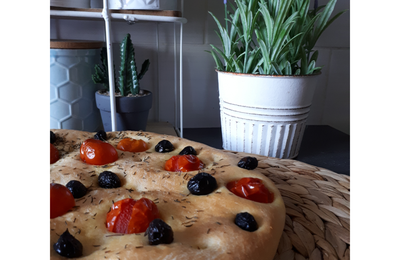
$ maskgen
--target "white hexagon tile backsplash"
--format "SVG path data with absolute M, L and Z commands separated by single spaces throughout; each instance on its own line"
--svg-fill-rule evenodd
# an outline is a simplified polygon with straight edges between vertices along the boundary
M 101 87 L 92 82 L 91 76 L 94 70 L 94 65 L 99 63 L 100 50 L 72 50 L 50 49 L 50 126 L 51 129 L 70 129 L 88 131 L 97 131 L 102 129 L 102 124 L 101 117 L 95 102 L 95 92 Z

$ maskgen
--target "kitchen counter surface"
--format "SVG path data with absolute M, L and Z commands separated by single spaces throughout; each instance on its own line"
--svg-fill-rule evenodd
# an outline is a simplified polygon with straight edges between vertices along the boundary
M 350 135 L 344 133 L 334 128 L 327 125 L 308 125 L 306 127 L 299 154 L 294 160 L 300 161 L 314 166 L 321 167 L 340 174 L 350 175 Z M 203 143 L 218 149 L 222 149 L 222 137 L 220 128 L 184 128 L 183 134 L 184 138 Z

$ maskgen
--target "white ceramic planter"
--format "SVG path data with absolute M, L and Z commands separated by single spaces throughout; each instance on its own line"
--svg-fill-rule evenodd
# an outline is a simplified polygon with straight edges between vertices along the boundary
M 108 0 L 109 9 L 114 9 L 119 10 L 117 9 L 149 10 L 177 10 L 178 7 L 177 0 Z M 103 8 L 103 0 L 91 0 L 91 8 Z
M 243 74 L 217 71 L 218 75 L 223 149 L 280 158 L 293 158 L 298 155 L 307 119 L 310 109 L 318 76 L 274 76 Z

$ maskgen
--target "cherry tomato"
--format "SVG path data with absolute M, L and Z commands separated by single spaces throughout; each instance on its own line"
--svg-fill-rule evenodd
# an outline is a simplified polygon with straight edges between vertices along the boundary
M 127 198 L 114 203 L 109 213 L 107 213 L 106 224 L 108 231 L 116 233 L 122 233 L 129 234 L 145 232 L 149 225 L 151 221 L 157 218 L 160 218 L 160 215 L 156 205 L 154 202 L 146 198 L 142 198 L 137 201 L 129 198 Z
M 118 154 L 116 150 L 113 146 L 108 143 L 99 140 L 93 139 L 88 139 L 82 143 L 80 150 L 80 157 L 83 162 L 93 165 L 103 165 L 108 164 L 114 162 L 118 159 Z
M 204 164 L 197 156 L 193 155 L 178 155 L 170 158 L 166 163 L 164 168 L 168 171 L 179 172 L 184 172 L 200 170 L 200 169 L 204 168 Z
M 236 195 L 243 198 L 258 202 L 265 203 L 271 203 L 274 199 L 274 194 L 269 191 L 262 183 L 262 180 L 255 178 L 243 178 L 236 181 L 229 182 L 227 185 L 228 190 L 229 190 Z
M 52 144 L 50 142 L 50 164 L 52 164 L 59 160 L 59 158 L 60 158 L 58 149 Z
M 63 185 L 55 183 L 51 183 L 50 186 L 50 218 L 52 219 L 65 214 L 66 213 L 75 206 L 75 200 L 72 194 L 68 188 Z
M 139 140 L 127 138 L 123 138 L 119 143 L 118 142 L 117 149 L 124 151 L 133 152 L 142 152 L 147 150 L 148 148 L 148 147 L 147 143 L 142 140 L 139 139 Z

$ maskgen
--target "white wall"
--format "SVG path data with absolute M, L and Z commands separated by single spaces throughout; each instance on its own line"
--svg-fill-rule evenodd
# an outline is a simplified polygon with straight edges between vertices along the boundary
M 216 25 L 208 11 L 222 19 L 224 6 L 222 0 L 186 0 L 184 4 L 184 16 L 188 21 L 183 28 L 183 105 L 184 109 L 183 120 L 185 128 L 209 127 L 220 127 L 220 122 L 217 77 L 214 62 L 211 55 L 204 51 L 210 50 L 209 44 L 220 45 L 219 39 L 214 32 Z M 320 57 L 317 66 L 324 66 L 314 98 L 312 109 L 308 120 L 308 124 L 318 125 L 323 124 L 329 125 L 346 133 L 350 133 L 350 12 L 348 11 L 337 20 L 324 32 L 316 46 L 320 53 Z M 165 23 L 138 23 L 134 25 L 128 25 L 125 21 L 112 22 L 114 49 L 116 54 L 114 55 L 116 66 L 119 62 L 118 51 L 118 45 L 128 31 L 131 34 L 137 55 L 137 63 L 142 63 L 145 59 L 150 58 L 151 66 L 141 83 L 142 88 L 154 91 L 159 81 L 158 108 L 153 106 L 150 117 L 154 120 L 168 121 L 174 123 L 174 53 L 174 25 Z M 51 19 L 50 34 L 50 39 L 65 39 L 104 40 L 104 21 L 99 21 Z M 338 0 L 335 12 L 350 8 L 349 0 Z M 157 56 L 156 34 L 157 26 L 159 31 L 159 55 Z M 319 0 L 320 5 L 326 4 L 328 0 Z

